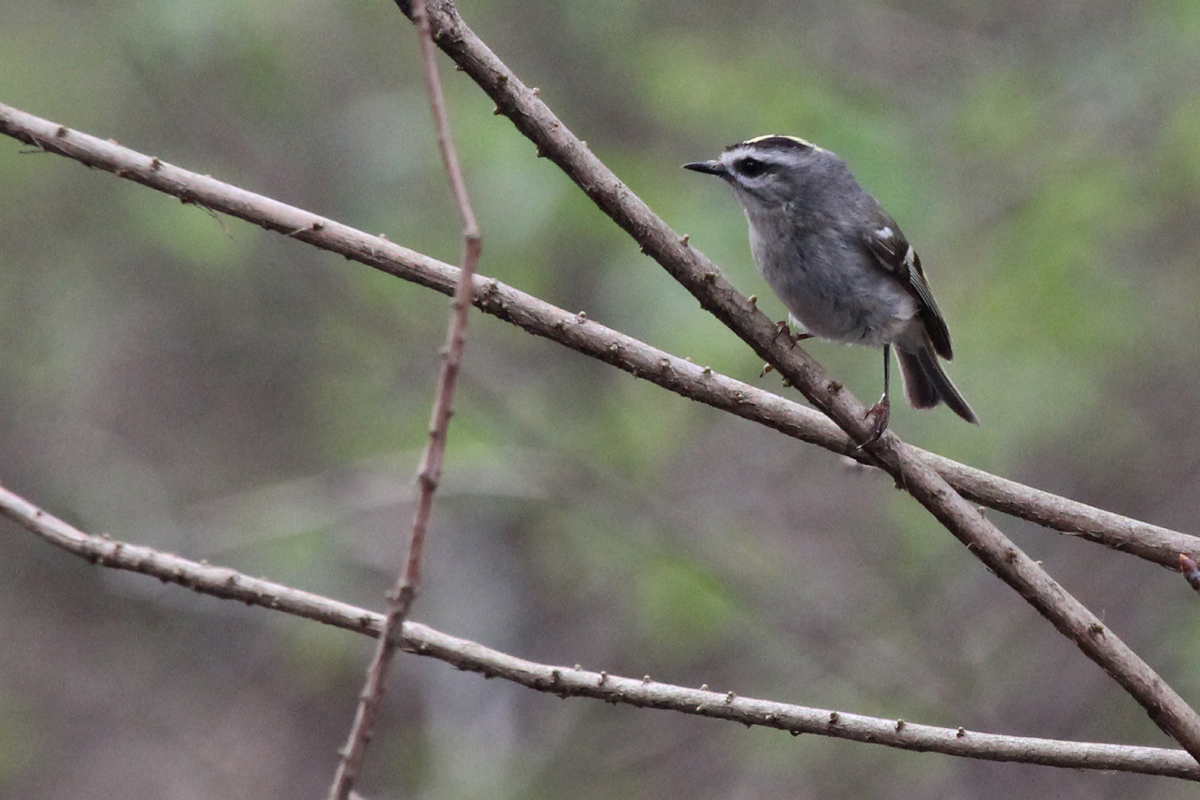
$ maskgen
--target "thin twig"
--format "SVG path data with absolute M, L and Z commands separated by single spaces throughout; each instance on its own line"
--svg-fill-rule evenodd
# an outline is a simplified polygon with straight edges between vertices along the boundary
M 230 215 L 445 294 L 452 294 L 462 277 L 457 268 L 381 238 L 300 209 L 35 116 L 0 103 L 0 132 L 38 148 L 36 152 L 51 152 L 106 171 L 193 204 Z M 687 361 L 494 280 L 476 276 L 473 303 L 488 314 L 652 382 L 668 390 L 837 453 L 865 460 L 848 437 L 823 414 L 787 399 Z M 968 500 L 1013 516 L 1178 570 L 1178 553 L 1200 554 L 1200 538 L 1126 517 L 1006 479 L 923 450 L 917 450 Z
M 469 311 L 473 298 L 473 281 L 481 250 L 481 238 L 454 147 L 436 63 L 436 55 L 424 0 L 414 0 L 412 7 L 438 144 L 455 201 L 461 217 L 463 244 L 461 266 L 455 291 L 432 414 L 429 438 L 417 471 L 418 495 L 405 563 L 396 585 L 388 597 L 388 611 L 366 678 L 347 743 L 342 752 L 329 795 L 332 800 L 347 800 L 357 779 L 382 701 L 388 669 L 420 585 L 425 539 L 435 494 L 441 478 L 453 399 L 464 347 Z
M 1064 768 L 1108 770 L 1165 776 L 1200 781 L 1200 766 L 1185 750 L 1080 742 L 990 734 L 959 728 L 947 728 L 737 696 L 733 693 L 690 688 L 568 667 L 534 663 L 407 621 L 398 645 L 408 652 L 441 660 L 460 669 L 500 678 L 540 691 L 567 697 L 588 697 L 618 704 L 661 709 L 798 733 L 808 733 L 904 749 L 986 760 L 1023 763 Z M 384 615 L 221 567 L 203 564 L 146 547 L 86 534 L 0 486 L 0 513 L 50 544 L 99 566 L 140 573 L 205 594 L 267 608 L 370 636 L 379 636 L 387 619 Z

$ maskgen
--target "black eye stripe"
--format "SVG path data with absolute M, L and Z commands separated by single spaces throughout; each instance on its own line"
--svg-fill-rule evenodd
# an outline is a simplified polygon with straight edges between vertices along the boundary
M 769 169 L 768 164 L 754 157 L 747 156 L 738 159 L 733 163 L 734 168 L 738 173 L 748 177 L 755 177 L 761 175 Z

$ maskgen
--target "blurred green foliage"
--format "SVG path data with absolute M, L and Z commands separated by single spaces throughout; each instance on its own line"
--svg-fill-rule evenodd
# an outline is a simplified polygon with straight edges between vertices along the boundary
M 900 436 L 983 468 L 1183 530 L 1197 514 L 1200 274 L 1195 268 L 1200 207 L 1200 6 L 1190 0 L 1132 3 L 688 2 L 463 2 L 465 19 L 620 176 L 771 315 L 784 314 L 750 264 L 744 219 L 726 190 L 678 168 L 745 137 L 772 132 L 800 134 L 840 153 L 915 242 L 955 338 L 952 374 L 984 422 L 978 430 L 941 411 L 893 411 Z M 692 403 L 496 321 L 474 315 L 417 619 L 520 656 L 856 712 L 1027 735 L 1167 744 L 1141 711 L 902 494 L 831 456 Z M 411 474 L 424 441 L 448 306 L 447 298 L 9 141 L 0 143 L 0 481 L 92 532 L 105 532 L 378 608 L 395 572 L 408 523 Z M 450 262 L 458 259 L 458 226 L 434 143 L 411 30 L 392 5 L 121 0 L 92 5 L 0 3 L 0 101 L 348 223 Z M 369 642 L 75 565 L 10 526 L 0 570 L 0 794 L 31 797 L 314 796 L 322 792 L 348 724 Z M 364 790 L 372 797 L 1185 797 L 1172 781 L 954 761 L 534 694 L 414 658 L 402 660 Z M 485 240 L 481 272 L 716 370 L 787 393 L 745 346 L 708 316 L 442 60 L 453 126 Z M 1198 693 L 1195 600 L 1175 574 L 997 519 L 1188 697 Z M 881 390 L 878 353 L 815 342 L 810 351 L 865 401 Z

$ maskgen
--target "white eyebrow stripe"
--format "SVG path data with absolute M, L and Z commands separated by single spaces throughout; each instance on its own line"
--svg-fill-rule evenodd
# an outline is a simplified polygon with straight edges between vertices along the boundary
M 792 141 L 803 146 L 816 149 L 818 147 L 811 142 L 800 137 L 783 134 L 766 134 L 749 139 L 741 144 L 752 144 L 771 139 L 784 139 Z

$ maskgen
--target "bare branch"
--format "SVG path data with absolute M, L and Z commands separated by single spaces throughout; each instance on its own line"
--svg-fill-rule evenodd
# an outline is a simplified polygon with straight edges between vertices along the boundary
M 733 693 L 691 688 L 528 661 L 407 621 L 398 645 L 407 651 L 441 660 L 460 669 L 497 677 L 543 692 L 599 699 L 616 704 L 661 709 L 789 731 L 826 736 L 903 749 L 987 760 L 1024 763 L 1063 768 L 1109 770 L 1165 776 L 1200 781 L 1200 767 L 1186 751 L 1168 749 L 1009 736 L 941 727 L 742 697 Z M 243 602 L 376 637 L 383 628 L 385 615 L 223 568 L 196 562 L 149 548 L 85 534 L 0 486 L 0 513 L 49 543 L 96 565 L 144 574 L 212 596 Z
M 223 212 L 445 294 L 451 294 L 462 276 L 457 268 L 391 242 L 284 203 L 172 165 L 158 159 L 0 104 L 0 131 L 20 141 L 109 172 L 207 209 Z M 827 417 L 797 403 L 677 357 L 494 280 L 476 276 L 473 303 L 484 312 L 621 369 L 671 391 L 840 454 L 871 463 Z M 1179 553 L 1200 554 L 1200 538 L 1115 514 L 979 470 L 936 454 L 912 448 L 931 463 L 963 497 L 1002 512 L 1179 570 Z
M 454 147 L 444 98 L 437 71 L 436 56 L 424 0 L 413 0 L 412 9 L 422 56 L 424 72 L 438 144 L 453 195 L 461 216 L 463 244 L 461 266 L 455 290 L 432 413 L 429 438 L 418 467 L 417 478 L 418 495 L 405 564 L 389 597 L 389 607 L 365 681 L 347 743 L 342 752 L 329 795 L 332 800 L 348 800 L 357 780 L 383 699 L 386 676 L 420 585 L 425 539 L 435 494 L 441 479 L 454 394 L 464 349 L 469 310 L 473 299 L 473 281 L 481 251 L 481 238 Z
M 866 442 L 871 435 L 864 405 L 835 381 L 803 349 L 780 337 L 775 324 L 727 282 L 714 264 L 668 226 L 579 140 L 550 110 L 467 26 L 450 0 L 434 0 L 429 12 L 437 43 L 495 101 L 497 109 L 537 146 L 539 153 L 557 164 L 598 206 L 710 312 L 742 339 L 856 442 Z M 1200 716 L 1114 633 L 956 492 L 922 455 L 889 431 L 867 449 L 883 468 L 978 558 L 1132 695 L 1161 729 L 1200 759 Z

